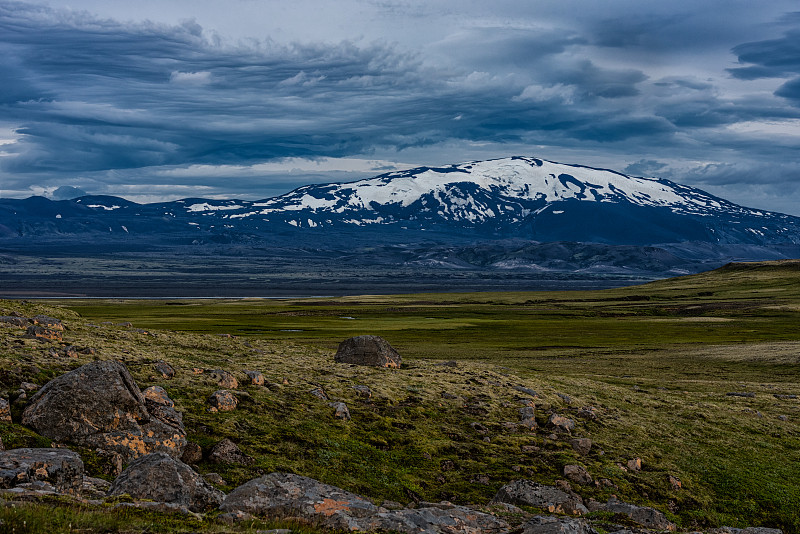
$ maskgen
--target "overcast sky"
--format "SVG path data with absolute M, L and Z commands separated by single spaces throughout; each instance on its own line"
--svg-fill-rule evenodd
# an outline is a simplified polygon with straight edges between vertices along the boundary
M 279 194 L 309 182 L 352 180 L 399 168 L 519 155 L 614 169 L 636 175 L 663 177 L 698 187 L 743 205 L 800 215 L 800 5 L 794 0 L 674 0 L 670 2 L 638 0 L 408 0 L 93 0 L 0 2 L 0 197 L 65 196 L 75 188 L 93 194 L 112 194 L 143 202 L 190 197 L 259 199 Z

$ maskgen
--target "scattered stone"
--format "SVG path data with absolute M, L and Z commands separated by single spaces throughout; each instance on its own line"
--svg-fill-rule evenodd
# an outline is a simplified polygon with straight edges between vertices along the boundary
M 0 316 L 0 323 L 8 324 L 13 326 L 22 327 L 22 328 L 27 327 L 31 322 L 27 319 L 22 317 L 10 316 Z
M 195 375 L 199 375 L 204 373 L 206 371 L 202 368 L 193 367 L 192 369 L 192 373 Z
M 174 409 L 174 403 L 169 397 L 165 389 L 159 386 L 152 386 L 142 391 L 145 398 L 147 408 L 151 415 L 157 418 L 163 422 L 174 427 L 183 427 L 182 414 Z
M 224 499 L 224 494 L 209 484 L 186 464 L 164 453 L 154 453 L 136 459 L 128 467 L 113 483 L 109 491 L 109 495 L 129 494 L 135 499 L 146 499 L 185 506 L 190 510 L 196 512 L 218 507 Z
M 208 456 L 208 460 L 213 463 L 221 463 L 247 465 L 251 465 L 255 463 L 255 459 L 241 452 L 237 445 L 230 440 L 226 438 L 219 442 L 213 447 Z
M 794 394 L 775 394 L 773 395 L 776 399 L 783 400 L 793 400 L 798 398 L 798 396 Z
M 250 385 L 263 386 L 265 382 L 265 378 L 263 374 L 259 371 L 249 370 L 244 370 L 245 375 L 250 379 Z
M 397 351 L 385 340 L 379 336 L 369 335 L 363 335 L 347 339 L 340 343 L 334 359 L 336 363 L 346 363 L 378 367 L 399 368 L 401 365 L 401 357 Z
M 514 386 L 514 388 L 513 389 L 520 392 L 528 395 L 532 397 L 538 397 L 538 393 L 534 390 L 523 386 Z
M 781 421 L 785 422 L 789 420 L 789 417 L 785 415 L 779 415 L 778 418 Z
M 547 486 L 528 480 L 523 479 L 511 482 L 500 488 L 490 503 L 504 503 L 522 506 L 531 506 L 543 509 L 553 513 L 558 513 L 570 515 L 582 515 L 588 512 L 587 508 L 583 505 L 582 500 L 579 496 L 573 496 L 561 490 L 551 486 Z
M 535 430 L 537 427 L 537 423 L 535 419 L 535 411 L 534 407 L 528 406 L 519 409 L 520 419 L 519 425 L 529 430 Z
M 351 416 L 349 410 L 347 406 L 344 402 L 333 402 L 328 405 L 335 409 L 334 417 L 341 420 L 347 421 L 351 420 Z
M 634 458 L 629 460 L 628 460 L 626 465 L 629 471 L 636 472 L 641 471 L 642 467 L 642 460 L 639 458 Z
M 540 447 L 533 445 L 521 445 L 521 452 L 528 454 L 538 453 L 541 450 Z
M 31 322 L 35 325 L 54 330 L 59 331 L 63 331 L 64 327 L 61 321 L 58 319 L 43 315 L 37 315 L 31 318 Z
M 451 471 L 456 469 L 456 465 L 453 461 L 448 459 L 445 459 L 440 462 L 440 469 L 445 472 L 447 471 Z
M 574 464 L 565 465 L 563 471 L 564 476 L 575 483 L 586 486 L 592 484 L 593 480 L 587 470 L 582 466 Z
M 372 393 L 369 387 L 364 385 L 355 385 L 351 387 L 362 397 L 367 399 L 371 399 Z
M 78 358 L 79 354 L 78 350 L 75 346 L 71 345 L 67 347 L 66 348 L 64 352 L 65 357 L 72 358 Z
M 449 361 L 440 362 L 435 364 L 435 366 L 442 367 L 449 367 L 453 368 L 458 366 L 458 365 L 457 361 L 453 360 L 447 360 Z
M 62 331 L 35 325 L 32 325 L 27 328 L 25 337 L 31 339 L 35 339 L 43 341 L 62 341 Z
M 186 442 L 184 425 L 163 421 L 147 410 L 145 398 L 125 366 L 117 361 L 98 361 L 86 364 L 49 382 L 36 393 L 23 413 L 22 423 L 33 428 L 42 435 L 60 442 L 70 442 L 87 447 L 115 451 L 121 454 L 127 462 L 152 452 L 164 452 L 176 457 L 181 455 Z
M 576 452 L 582 456 L 588 455 L 591 450 L 592 444 L 592 440 L 588 438 L 578 438 L 570 441 L 571 446 Z
M 225 390 L 218 390 L 211 394 L 211 395 L 208 399 L 208 403 L 214 411 L 230 411 L 235 410 L 238 404 L 238 399 L 231 391 Z
M 223 388 L 230 389 L 234 389 L 238 388 L 239 384 L 237 379 L 233 375 L 227 371 L 220 369 L 215 369 L 210 372 L 212 379 L 216 380 L 218 385 Z
M 469 424 L 477 433 L 483 435 L 488 433 L 489 431 L 488 427 L 478 422 L 473 422 Z
M 567 405 L 572 404 L 573 400 L 569 395 L 560 393 L 556 393 L 556 395 L 562 399 Z
M 202 448 L 197 443 L 191 442 L 187 442 L 181 457 L 181 461 L 189 465 L 193 465 L 198 463 L 202 461 L 203 455 Z
M 381 507 L 384 508 L 388 510 L 399 510 L 404 508 L 404 507 L 401 503 L 394 501 L 388 501 L 388 500 L 382 502 Z
M 447 399 L 457 399 L 458 397 L 457 395 L 447 392 L 442 392 L 441 395 L 442 398 Z
M 0 397 L 0 421 L 5 422 L 11 422 L 12 420 L 9 402 L 7 399 Z
M 593 528 L 587 520 L 574 518 L 549 516 L 535 516 L 522 525 L 522 529 L 521 534 L 597 534 L 597 531 Z
M 626 515 L 636 522 L 648 528 L 673 531 L 676 529 L 676 525 L 667 520 L 666 516 L 661 512 L 652 508 L 638 506 L 622 502 L 612 497 L 604 507 L 605 510 L 615 513 L 620 513 Z
M 731 397 L 736 397 L 753 398 L 756 396 L 754 392 L 729 392 L 725 395 Z
M 0 439 L 0 451 L 5 451 L 5 448 L 1 436 Z
M 43 482 L 53 487 L 57 492 L 75 495 L 79 495 L 82 489 L 84 473 L 84 465 L 79 455 L 72 451 L 66 449 L 46 448 L 37 449 L 27 448 L 21 448 L 7 451 L 0 451 L 0 488 L 11 488 L 26 484 L 37 482 Z
M 218 485 L 225 485 L 226 481 L 222 477 L 222 476 L 217 473 L 211 472 L 213 473 L 206 473 L 203 477 L 208 483 Z
M 668 475 L 668 480 L 673 490 L 678 490 L 682 488 L 682 483 L 679 478 L 672 476 L 674 475 Z
M 583 407 L 578 410 L 577 415 L 579 417 L 593 421 L 598 420 L 600 414 L 598 409 L 592 406 L 586 406 L 588 407 Z
M 163 378 L 168 379 L 172 379 L 176 373 L 174 368 L 169 364 L 163 361 L 158 361 L 154 366 L 155 371 L 159 373 Z
M 329 400 L 329 397 L 321 387 L 319 387 L 309 391 L 310 394 L 322 400 Z
M 89 347 L 85 347 L 80 350 L 80 353 L 86 355 L 94 355 L 96 352 L 94 348 Z
M 557 414 L 552 414 L 548 420 L 548 425 L 555 430 L 559 432 L 565 433 L 569 433 L 573 430 L 575 426 L 575 422 L 571 419 Z

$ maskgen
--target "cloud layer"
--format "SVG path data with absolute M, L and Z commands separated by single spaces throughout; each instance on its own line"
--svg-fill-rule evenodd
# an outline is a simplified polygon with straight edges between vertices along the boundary
M 71 185 L 93 193 L 119 194 L 133 199 L 206 195 L 256 198 L 276 194 L 308 181 L 354 179 L 393 167 L 392 163 L 438 164 L 518 153 L 662 176 L 700 187 L 732 200 L 800 215 L 800 164 L 796 156 L 800 143 L 800 16 L 790 12 L 758 13 L 764 23 L 745 31 L 755 14 L 737 3 L 726 23 L 698 33 L 706 13 L 677 3 L 670 12 L 642 12 L 625 2 L 610 2 L 602 16 L 592 16 L 593 2 L 582 15 L 570 18 L 566 11 L 530 12 L 527 3 L 503 1 L 491 15 L 476 4 L 439 1 L 431 4 L 342 2 L 342 9 L 361 14 L 373 29 L 357 34 L 346 28 L 319 41 L 308 37 L 314 28 L 303 28 L 296 40 L 223 35 L 188 19 L 183 22 L 122 22 L 115 17 L 18 2 L 0 3 L 0 196 L 25 196 Z M 394 41 L 372 38 L 382 28 Z M 430 34 L 432 22 L 441 22 L 438 34 Z M 362 162 L 348 167 L 334 162 L 349 160 Z M 388 29 L 388 14 L 400 28 Z

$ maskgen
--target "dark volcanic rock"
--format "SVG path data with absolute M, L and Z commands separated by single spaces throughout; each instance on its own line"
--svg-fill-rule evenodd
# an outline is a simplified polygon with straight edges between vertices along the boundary
M 71 442 L 84 446 L 119 452 L 128 461 L 153 452 L 163 452 L 176 457 L 180 456 L 186 441 L 184 427 L 180 424 L 173 426 L 153 416 L 147 411 L 145 399 L 126 367 L 117 361 L 99 361 L 84 365 L 49 382 L 34 395 L 23 414 L 22 422 L 43 435 L 57 441 Z
M 84 466 L 82 461 L 77 453 L 64 449 L 45 448 L 41 449 L 23 448 L 0 452 L 0 488 L 10 488 L 23 484 L 35 482 L 44 482 L 54 487 L 58 492 L 79 495 L 83 486 Z
M 561 513 L 571 515 L 582 515 L 588 513 L 587 508 L 583 505 L 582 500 L 552 486 L 547 486 L 528 480 L 516 480 L 500 488 L 493 498 L 491 503 L 503 503 L 538 507 L 553 513 Z
M 217 507 L 223 502 L 224 494 L 206 482 L 204 478 L 182 462 L 164 453 L 154 453 L 136 459 L 113 483 L 109 491 L 109 495 L 129 494 L 136 499 L 146 499 L 186 506 L 189 510 L 197 512 Z
M 346 363 L 369 366 L 399 368 L 401 365 L 401 357 L 391 345 L 381 337 L 372 335 L 363 335 L 344 340 L 339 346 L 335 358 L 336 363 Z
M 0 316 L 0 323 L 9 324 L 13 326 L 22 327 L 22 328 L 27 327 L 31 322 L 27 319 L 22 317 L 10 316 Z

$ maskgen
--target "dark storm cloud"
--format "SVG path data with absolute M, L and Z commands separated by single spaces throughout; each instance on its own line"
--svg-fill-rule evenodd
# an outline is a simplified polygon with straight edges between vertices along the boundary
M 603 17 L 587 16 L 576 24 L 468 25 L 443 33 L 440 40 L 419 48 L 361 41 L 279 43 L 269 40 L 227 41 L 190 21 L 181 24 L 123 23 L 85 13 L 0 1 L 0 126 L 15 129 L 15 142 L 1 145 L 0 169 L 4 189 L 24 191 L 35 180 L 51 189 L 67 183 L 94 192 L 97 183 L 113 194 L 114 186 L 138 181 L 163 187 L 195 185 L 221 191 L 225 173 L 188 178 L 186 173 L 170 174 L 165 170 L 193 165 L 242 166 L 289 157 L 357 157 L 463 142 L 521 147 L 541 145 L 604 155 L 623 155 L 645 174 L 679 172 L 656 163 L 675 157 L 709 160 L 709 154 L 740 152 L 737 158 L 784 157 L 796 139 L 776 143 L 772 137 L 759 140 L 725 130 L 741 122 L 800 118 L 800 110 L 785 101 L 800 102 L 799 17 L 785 16 L 778 23 L 782 37 L 742 44 L 733 49 L 742 66 L 730 71 L 739 81 L 769 76 L 783 79 L 777 93 L 731 96 L 714 80 L 672 68 L 656 75 L 650 64 L 663 62 L 665 50 L 681 50 L 690 56 L 694 48 L 733 32 L 729 27 L 703 29 L 703 16 L 603 13 Z M 305 180 L 323 181 L 326 175 L 309 173 L 269 178 L 273 187 L 299 185 Z M 241 195 L 258 188 L 259 176 L 228 179 L 226 189 Z M 718 167 L 696 174 L 696 179 L 715 183 L 713 176 L 739 176 Z M 389 8 L 413 18 L 414 6 L 391 2 Z M 736 168 L 757 169 L 758 164 Z

